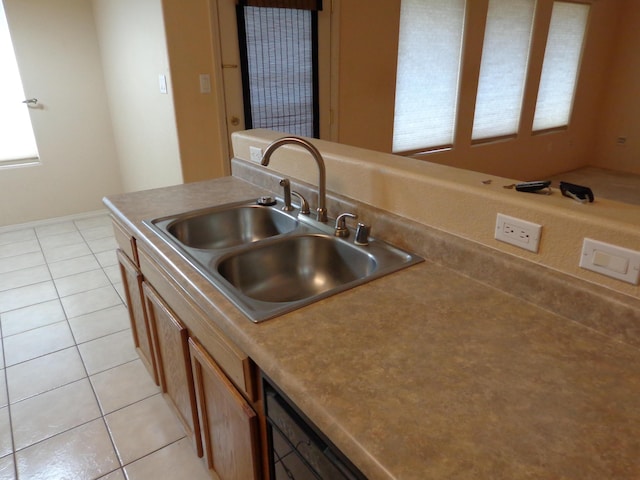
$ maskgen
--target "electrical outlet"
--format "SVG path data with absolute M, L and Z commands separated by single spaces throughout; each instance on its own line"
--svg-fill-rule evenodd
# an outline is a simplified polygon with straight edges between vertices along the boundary
M 262 159 L 263 153 L 261 148 L 253 146 L 250 146 L 250 157 L 251 161 L 258 163 L 260 163 Z
M 499 240 L 536 253 L 538 252 L 540 238 L 541 234 L 542 226 L 537 224 L 498 213 L 497 216 L 495 232 L 495 239 Z

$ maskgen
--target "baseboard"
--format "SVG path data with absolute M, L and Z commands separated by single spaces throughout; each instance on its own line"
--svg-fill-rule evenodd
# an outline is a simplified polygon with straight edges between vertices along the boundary
M 0 226 L 0 233 L 3 233 L 18 230 L 38 227 L 46 225 L 68 221 L 80 220 L 83 219 L 108 214 L 108 210 L 104 209 L 94 211 L 86 212 L 59 217 L 52 218 L 17 224 L 4 226 Z

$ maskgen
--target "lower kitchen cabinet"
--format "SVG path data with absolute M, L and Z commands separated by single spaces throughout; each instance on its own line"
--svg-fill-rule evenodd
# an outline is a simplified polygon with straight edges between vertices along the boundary
M 191 337 L 189 346 L 194 377 L 200 423 L 204 444 L 204 452 L 208 467 L 216 473 L 220 480 L 256 480 L 260 478 L 260 453 L 258 447 L 259 427 L 258 416 L 242 395 L 237 390 L 224 373 L 197 341 Z
M 154 342 L 157 370 L 161 388 L 167 401 L 173 408 L 191 441 L 198 456 L 202 456 L 202 445 L 196 407 L 194 385 L 188 346 L 188 331 L 166 303 L 149 284 L 143 281 L 143 291 L 146 302 L 146 308 Z
M 178 417 L 199 456 L 204 456 L 212 477 L 218 480 L 262 480 L 269 476 L 263 472 L 264 459 L 262 450 L 261 423 L 256 412 L 260 407 L 256 367 L 251 360 L 216 324 L 213 312 L 205 313 L 193 298 L 153 254 L 139 245 L 130 229 L 114 218 L 114 229 L 119 248 L 117 252 L 136 350 L 155 382 L 161 386 L 165 399 Z
M 156 384 L 159 384 L 153 349 L 153 344 L 144 302 L 142 287 L 143 277 L 137 266 L 125 253 L 121 248 L 116 251 L 120 268 L 130 319 L 133 338 L 135 347 L 143 363 L 149 372 Z

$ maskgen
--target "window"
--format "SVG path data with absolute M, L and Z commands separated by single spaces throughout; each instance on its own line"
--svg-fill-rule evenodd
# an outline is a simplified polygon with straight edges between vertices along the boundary
M 546 13 L 536 17 L 539 0 L 487 0 L 486 18 L 483 9 L 467 0 L 402 0 L 401 5 L 393 141 L 393 153 L 413 154 L 453 146 L 454 142 L 486 141 L 567 126 L 569 122 L 576 88 L 590 5 L 570 0 L 553 1 L 547 38 L 542 38 L 548 30 L 540 23 Z M 472 58 L 474 49 L 469 50 L 465 59 L 465 77 L 459 81 L 464 29 L 471 28 L 484 21 L 485 27 L 481 58 Z M 462 138 L 456 128 L 460 84 L 465 90 L 465 103 L 475 93 L 474 115 L 470 138 Z M 532 124 L 520 125 L 524 100 L 525 86 L 531 94 L 530 102 L 537 101 Z M 546 42 L 544 57 L 531 64 L 530 52 L 534 41 L 537 46 Z M 542 72 L 539 80 L 530 72 Z M 472 20 L 465 19 L 467 7 Z
M 401 4 L 400 33 L 396 83 L 396 93 L 393 140 L 393 152 L 406 152 L 429 148 L 452 145 L 455 125 L 465 6 L 464 0 L 403 0 Z
M 535 5 L 535 0 L 490 0 L 486 23 L 481 63 L 479 83 L 476 101 L 472 139 L 476 140 L 516 134 L 518 130 L 526 77 Z
M 554 4 L 547 42 L 533 125 L 533 131 L 562 127 L 568 125 L 570 118 L 577 81 L 582 50 L 590 7 L 590 5 L 557 1 Z
M 0 0 L 0 70 L 2 74 L 0 78 L 0 166 L 31 163 L 39 157 L 27 106 L 22 102 L 25 98 L 6 18 L 3 4 Z
M 238 7 L 238 19 L 241 51 L 246 128 L 268 128 L 283 132 L 310 137 L 319 137 L 317 61 L 317 13 L 311 9 L 314 5 L 300 5 L 293 2 L 254 2 L 262 6 L 242 5 Z M 279 8 L 289 5 L 293 8 Z M 277 8 L 268 7 L 273 3 Z

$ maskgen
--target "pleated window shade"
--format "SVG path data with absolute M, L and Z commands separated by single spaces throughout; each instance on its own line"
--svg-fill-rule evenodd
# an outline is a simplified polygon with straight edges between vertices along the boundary
M 477 140 L 516 134 L 519 126 L 530 47 L 535 5 L 535 0 L 490 0 L 486 23 L 478 88 L 475 109 L 472 139 Z
M 580 63 L 590 8 L 591 5 L 557 1 L 554 3 L 550 27 L 547 42 L 533 125 L 533 131 L 545 130 L 565 126 L 569 123 L 578 76 Z
M 302 9 L 243 6 L 246 55 L 246 62 L 244 75 L 245 89 L 245 122 L 248 128 L 267 128 L 287 133 L 311 137 L 317 136 L 317 102 L 314 51 L 316 47 L 314 39 L 313 15 L 311 11 Z
M 401 6 L 400 28 L 393 139 L 393 152 L 398 153 L 451 145 L 454 134 L 465 8 L 465 0 L 403 0 Z

